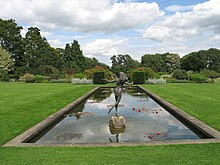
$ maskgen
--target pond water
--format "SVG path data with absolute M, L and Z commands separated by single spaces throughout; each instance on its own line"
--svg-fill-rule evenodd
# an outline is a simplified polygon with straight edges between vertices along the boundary
M 179 121 L 158 104 L 139 88 L 130 88 L 124 89 L 121 101 L 118 107 L 118 114 L 124 116 L 126 121 L 125 127 L 121 129 L 116 130 L 109 127 L 109 121 L 113 115 L 115 117 L 115 107 L 108 115 L 109 108 L 115 101 L 113 90 L 112 88 L 102 88 L 97 91 L 85 101 L 78 106 L 69 113 L 65 115 L 63 119 L 39 139 L 35 142 L 42 144 L 61 143 L 59 144 L 70 143 L 86 143 L 119 142 L 137 142 L 160 141 L 174 140 L 195 139 L 200 139 L 197 135 Z

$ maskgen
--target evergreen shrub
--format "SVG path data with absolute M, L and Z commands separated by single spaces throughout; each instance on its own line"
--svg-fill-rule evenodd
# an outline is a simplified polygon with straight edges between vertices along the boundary
M 204 69 L 199 72 L 209 78 L 213 78 L 211 79 L 216 78 L 220 77 L 220 73 L 217 72 L 212 70 Z
M 103 79 L 105 79 L 104 72 L 94 72 L 93 77 L 93 84 L 105 84 L 105 80 Z
M 187 72 L 185 70 L 177 69 L 173 71 L 172 76 L 174 78 L 175 78 L 179 80 L 187 80 L 188 78 Z
M 133 72 L 132 75 L 132 82 L 135 84 L 144 84 L 145 82 L 145 73 L 144 72 L 136 71 L 137 72 Z
M 190 75 L 189 79 L 194 82 L 199 83 L 205 83 L 207 79 L 208 78 L 204 75 L 199 73 L 193 73 L 195 74 L 190 74 Z
M 15 74 L 16 76 L 20 77 L 27 73 L 31 73 L 31 68 L 26 66 L 22 66 L 17 68 L 16 67 Z
M 44 81 L 44 76 L 40 75 L 36 75 L 35 78 L 35 82 L 38 83 L 43 83 Z

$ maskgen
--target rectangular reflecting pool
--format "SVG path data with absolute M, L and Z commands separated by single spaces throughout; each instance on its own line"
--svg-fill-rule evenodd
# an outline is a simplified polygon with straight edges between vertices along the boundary
M 115 102 L 113 88 L 100 88 L 88 98 L 81 103 L 76 107 L 66 114 L 58 121 L 52 125 L 46 130 L 29 140 L 28 143 L 47 144 L 63 144 L 86 143 L 134 142 L 145 142 L 162 141 L 177 140 L 200 139 L 200 137 L 187 127 L 178 120 L 162 107 L 152 99 L 143 91 L 139 88 L 133 87 L 131 88 L 125 88 L 122 95 L 122 98 L 117 109 L 117 113 L 125 118 L 125 127 L 118 129 L 113 128 L 109 126 L 109 122 L 116 112 L 115 108 L 108 114 L 109 109 Z

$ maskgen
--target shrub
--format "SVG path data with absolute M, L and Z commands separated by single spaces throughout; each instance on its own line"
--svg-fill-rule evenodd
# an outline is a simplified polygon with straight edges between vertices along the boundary
M 9 81 L 9 78 L 8 71 L 4 70 L 0 68 L 0 81 Z
M 177 69 L 173 71 L 172 76 L 172 77 L 177 79 L 180 80 L 188 79 L 188 76 L 186 71 L 185 70 Z
M 190 74 L 189 80 L 190 79 L 192 81 L 196 82 L 197 83 L 202 83 L 206 82 L 207 78 L 205 75 L 197 73 L 193 73 L 195 74 Z
M 132 69 L 129 71 L 129 74 L 132 78 L 132 73 L 135 72 L 140 72 L 140 71 L 145 73 L 145 79 L 147 80 L 149 78 L 159 78 L 160 76 L 149 67 L 140 67 L 142 68 Z
M 92 84 L 93 82 L 93 81 L 85 78 L 81 79 L 77 78 L 72 78 L 71 81 L 71 83 L 75 85 L 78 84 Z
M 26 66 L 24 66 L 16 68 L 15 73 L 16 76 L 20 77 L 27 73 L 31 73 L 31 68 Z
M 46 66 L 41 66 L 35 69 L 33 72 L 35 75 L 39 75 L 48 76 L 52 79 L 56 79 L 59 78 L 60 74 L 59 70 L 56 68 L 50 65 L 44 65 Z
M 83 73 L 77 73 L 79 74 L 75 74 L 73 77 L 73 78 L 77 78 L 82 79 L 85 77 Z
M 27 83 L 31 83 L 35 82 L 35 76 L 32 74 L 27 73 L 21 77 L 21 80 L 25 81 Z
M 63 76 L 64 77 L 68 79 L 72 78 L 75 73 L 75 70 L 71 68 L 63 70 L 63 74 L 62 72 Z
M 204 69 L 199 72 L 209 78 L 216 78 L 220 77 L 220 73 L 217 72 L 212 70 Z
M 143 72 L 133 72 L 132 75 L 132 82 L 135 84 L 144 84 L 145 82 L 145 73 Z
M 206 83 L 214 83 L 214 79 L 208 78 L 206 81 Z
M 35 77 L 35 81 L 36 83 L 40 83 L 44 82 L 45 78 L 44 80 L 44 76 L 40 75 L 36 75 Z
M 103 79 L 105 79 L 104 72 L 94 72 L 93 77 L 93 84 L 105 84 L 105 80 Z
M 94 72 L 104 72 L 105 78 L 109 80 L 112 80 L 113 78 L 113 73 L 111 71 L 100 66 L 95 66 L 94 68 L 88 69 L 87 68 L 84 72 L 84 76 L 85 75 L 87 79 L 93 79 Z
M 166 80 L 162 78 L 158 79 L 148 79 L 147 82 L 149 84 L 166 84 Z

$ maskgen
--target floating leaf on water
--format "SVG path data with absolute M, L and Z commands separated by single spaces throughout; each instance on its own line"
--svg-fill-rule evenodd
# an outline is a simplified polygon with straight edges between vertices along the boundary
M 64 133 L 55 137 L 57 138 L 55 139 L 60 140 L 66 140 L 79 139 L 83 137 L 83 134 L 81 133 L 67 132 L 65 133 Z

